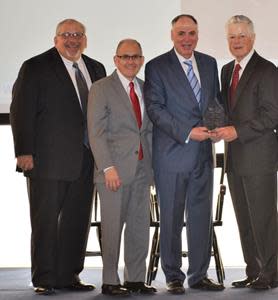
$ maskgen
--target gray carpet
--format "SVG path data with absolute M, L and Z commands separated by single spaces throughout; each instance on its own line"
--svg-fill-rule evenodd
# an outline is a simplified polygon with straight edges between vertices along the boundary
M 43 299 L 47 298 L 63 300 L 93 300 L 122 299 L 119 297 L 113 297 L 105 296 L 100 293 L 101 279 L 101 269 L 91 268 L 85 269 L 81 275 L 82 281 L 93 283 L 97 285 L 97 290 L 90 292 L 80 292 L 58 291 L 55 295 L 47 296 L 43 296 L 35 295 L 32 288 L 30 286 L 30 269 L 0 268 L 0 300 L 22 300 Z M 244 275 L 244 269 L 226 269 L 226 279 L 225 283 L 226 289 L 222 292 L 212 292 L 200 291 L 187 288 L 185 295 L 177 296 L 168 294 L 165 288 L 164 278 L 163 274 L 159 272 L 156 279 L 152 284 L 157 287 L 158 291 L 154 296 L 149 296 L 133 295 L 129 297 L 124 297 L 124 299 L 135 299 L 150 298 L 162 300 L 170 299 L 173 300 L 185 299 L 192 300 L 218 299 L 227 300 L 263 300 L 278 300 L 278 288 L 265 291 L 255 291 L 248 289 L 235 289 L 231 287 L 231 282 L 236 279 L 241 279 Z M 215 272 L 212 268 L 209 272 L 209 276 L 215 279 Z

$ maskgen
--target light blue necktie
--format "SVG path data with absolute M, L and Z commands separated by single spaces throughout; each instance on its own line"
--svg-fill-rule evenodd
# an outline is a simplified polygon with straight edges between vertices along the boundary
M 187 73 L 187 77 L 190 84 L 194 93 L 199 106 L 201 109 L 201 88 L 197 78 L 193 70 L 192 61 L 190 60 L 184 62 L 188 67 Z

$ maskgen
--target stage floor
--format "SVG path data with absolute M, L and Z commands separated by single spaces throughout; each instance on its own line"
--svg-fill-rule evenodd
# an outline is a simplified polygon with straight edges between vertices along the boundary
M 244 278 L 244 269 L 238 268 L 225 268 L 226 278 L 225 283 L 226 289 L 221 292 L 210 292 L 194 290 L 187 287 L 187 283 L 185 283 L 186 291 L 185 295 L 178 296 L 169 294 L 166 290 L 163 272 L 159 271 L 156 280 L 152 283 L 159 291 L 153 296 L 133 295 L 129 297 L 124 297 L 124 299 L 141 299 L 145 297 L 163 300 L 167 299 L 176 300 L 182 299 L 193 300 L 204 300 L 211 299 L 216 300 L 220 299 L 227 300 L 273 300 L 278 298 L 278 288 L 265 291 L 254 291 L 250 289 L 235 289 L 231 287 L 231 282 L 234 280 Z M 0 268 L 0 300 L 23 300 L 38 299 L 39 296 L 34 293 L 32 288 L 30 285 L 30 268 Z M 58 291 L 55 295 L 47 296 L 52 299 L 67 300 L 100 300 L 112 299 L 112 297 L 101 295 L 101 268 L 86 268 L 81 275 L 82 280 L 89 283 L 93 283 L 97 285 L 97 290 L 90 292 L 80 292 Z M 209 269 L 209 277 L 216 279 L 215 273 L 215 269 Z M 118 296 L 116 299 L 120 299 Z

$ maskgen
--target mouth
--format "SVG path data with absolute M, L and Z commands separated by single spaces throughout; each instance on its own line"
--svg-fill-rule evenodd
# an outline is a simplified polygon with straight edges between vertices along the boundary
M 192 46 L 192 44 L 183 44 L 181 45 L 184 50 L 191 50 Z
M 64 46 L 68 49 L 79 49 L 80 45 L 79 43 L 69 43 L 71 44 L 67 44 Z
M 236 46 L 232 48 L 235 50 L 242 50 L 244 48 L 241 46 Z

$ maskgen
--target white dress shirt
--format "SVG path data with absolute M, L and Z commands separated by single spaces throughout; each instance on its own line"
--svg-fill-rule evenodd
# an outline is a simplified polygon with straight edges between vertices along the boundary
M 73 66 L 73 61 L 71 61 L 60 55 L 66 67 L 74 85 L 75 89 L 79 99 L 79 102 L 82 109 L 82 107 L 79 92 L 76 81 L 75 73 L 75 69 Z M 76 61 L 76 62 L 84 77 L 86 81 L 88 88 L 89 91 L 92 84 L 92 82 L 89 73 L 83 60 L 81 56 L 80 59 Z
M 243 72 L 246 66 L 254 53 L 254 49 L 253 49 L 247 54 L 249 55 L 245 56 L 239 63 L 236 59 L 234 65 L 234 67 L 235 69 L 235 65 L 238 64 L 240 65 L 241 69 L 239 71 L 239 79 L 240 79 Z M 230 83 L 231 85 L 232 77 L 234 76 L 231 76 L 231 80 Z M 234 71 L 234 70 L 233 68 L 233 73 Z
M 139 84 L 136 78 L 136 76 L 132 81 L 134 84 L 135 91 L 138 97 L 140 106 L 141 113 L 142 119 L 143 121 L 144 109 L 144 102 L 142 92 L 141 92 Z M 130 99 L 130 89 L 129 84 L 131 81 L 122 75 L 120 71 L 117 68 L 117 73 L 122 84 Z M 131 105 L 132 105 L 131 99 L 130 101 Z

